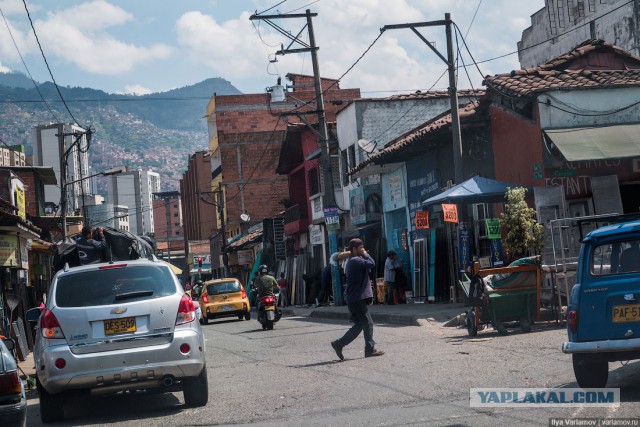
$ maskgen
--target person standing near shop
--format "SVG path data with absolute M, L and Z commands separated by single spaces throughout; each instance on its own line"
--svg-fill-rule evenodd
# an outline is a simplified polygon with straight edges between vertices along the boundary
M 279 292 L 279 296 L 278 305 L 286 307 L 290 306 L 289 305 L 287 291 L 287 281 L 286 281 L 284 272 L 280 273 L 280 278 L 277 283 L 278 284 Z
M 401 264 L 398 260 L 397 253 L 392 250 L 388 252 L 384 267 L 384 282 L 387 290 L 386 301 L 387 304 L 399 304 L 397 283 L 396 282 L 396 272 L 398 268 L 401 268 Z
M 384 351 L 376 349 L 373 337 L 373 322 L 368 307 L 372 301 L 373 295 L 369 275 L 370 270 L 375 266 L 375 261 L 367 252 L 361 239 L 354 238 L 350 241 L 348 247 L 350 254 L 345 270 L 347 286 L 345 294 L 348 307 L 354 325 L 339 339 L 330 343 L 340 360 L 344 360 L 342 349 L 356 339 L 361 332 L 363 332 L 365 341 L 365 357 L 372 357 L 384 355 Z

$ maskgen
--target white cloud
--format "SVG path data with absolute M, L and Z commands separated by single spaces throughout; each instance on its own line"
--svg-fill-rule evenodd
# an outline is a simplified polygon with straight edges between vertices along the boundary
M 128 23 L 134 18 L 122 9 L 105 1 L 99 0 L 90 3 L 86 3 L 61 11 L 48 14 L 47 20 L 35 22 L 36 30 L 47 55 L 56 55 L 64 61 L 75 63 L 80 69 L 92 73 L 109 75 L 126 73 L 138 66 L 155 60 L 167 58 L 172 52 L 171 47 L 163 44 L 157 44 L 146 47 L 123 42 L 109 35 L 105 30 L 113 26 Z M 73 19 L 68 18 L 73 15 Z
M 0 65 L 0 73 L 10 73 L 11 71 L 10 69 L 6 67 L 1 64 Z
M 319 14 L 313 20 L 322 76 L 338 79 L 357 59 L 380 33 L 380 28 L 386 25 L 442 20 L 448 11 L 464 35 L 467 31 L 480 0 L 395 0 L 391 3 L 387 0 L 324 0 L 305 7 L 309 3 L 299 0 L 286 3 L 267 13 L 286 13 L 303 6 L 294 13 L 302 13 L 308 8 Z M 262 21 L 249 21 L 249 12 L 245 12 L 236 19 L 223 22 L 201 12 L 187 12 L 177 22 L 178 42 L 188 54 L 191 61 L 208 67 L 214 75 L 220 75 L 239 87 L 246 82 L 269 79 L 267 70 L 272 72 L 312 74 L 310 54 L 292 54 L 277 57 L 278 63 L 269 65 L 268 59 L 283 43 L 286 48 L 291 42 Z M 409 29 L 387 30 L 361 61 L 342 79 L 341 88 L 358 87 L 365 91 L 391 91 L 397 89 L 429 89 L 446 68 L 444 62 L 421 40 Z M 544 0 L 535 0 L 524 5 L 510 0 L 493 0 L 482 2 L 468 34 L 467 42 L 474 58 L 478 61 L 514 51 L 523 29 L 530 24 L 528 15 L 544 5 Z M 506 72 L 517 67 L 517 55 L 512 55 L 505 60 L 482 64 L 480 73 L 473 67 L 469 71 L 474 87 L 479 87 L 483 75 L 493 67 L 499 72 Z M 445 26 L 418 28 L 419 32 L 446 57 Z M 276 24 L 295 36 L 307 22 L 304 18 L 273 20 Z M 470 87 L 466 74 L 460 73 L 459 87 Z M 446 87 L 448 82 L 446 74 L 437 84 L 436 89 Z M 465 63 L 469 65 L 472 61 L 461 45 Z M 265 1 L 261 4 L 266 8 L 272 5 L 273 1 Z M 308 41 L 306 29 L 300 37 Z M 257 35 L 252 23 L 260 30 Z M 294 43 L 291 48 L 301 48 Z
M 154 91 L 148 88 L 138 84 L 134 84 L 136 85 L 126 85 L 125 87 L 125 91 L 123 92 L 118 92 L 118 94 L 142 95 L 146 95 L 149 94 L 154 93 Z

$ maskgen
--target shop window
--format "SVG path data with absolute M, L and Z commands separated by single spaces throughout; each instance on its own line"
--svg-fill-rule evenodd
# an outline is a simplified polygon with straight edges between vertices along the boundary
M 342 181 L 342 186 L 347 186 L 349 183 L 349 177 L 347 173 L 348 171 L 348 159 L 347 150 L 342 150 L 340 154 L 340 162 Z
M 355 145 L 352 145 L 348 147 L 348 155 L 349 169 L 351 169 L 355 168 L 356 164 L 356 158 Z

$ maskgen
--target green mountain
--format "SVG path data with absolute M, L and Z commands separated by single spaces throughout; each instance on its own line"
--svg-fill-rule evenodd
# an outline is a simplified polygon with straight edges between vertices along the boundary
M 135 168 L 150 168 L 160 173 L 163 190 L 178 189 L 178 180 L 186 169 L 188 158 L 193 153 L 207 148 L 208 140 L 206 121 L 203 117 L 206 113 L 206 106 L 213 93 L 224 95 L 241 93 L 229 82 L 221 78 L 211 78 L 196 84 L 160 93 L 139 96 L 111 94 L 90 88 L 70 87 L 58 87 L 65 103 L 63 103 L 54 84 L 47 82 L 38 85 L 37 91 L 29 78 L 19 73 L 0 73 L 0 139 L 9 145 L 24 144 L 29 149 L 31 142 L 31 129 L 37 125 L 60 122 L 69 123 L 75 121 L 82 126 L 95 130 L 89 154 L 89 158 L 94 170 L 99 171 L 115 166 L 125 165 Z

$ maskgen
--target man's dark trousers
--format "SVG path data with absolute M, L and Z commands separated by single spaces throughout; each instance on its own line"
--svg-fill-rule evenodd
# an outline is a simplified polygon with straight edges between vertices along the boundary
M 375 347 L 375 343 L 373 340 L 373 322 L 368 309 L 368 300 L 363 300 L 348 304 L 348 309 L 351 314 L 354 325 L 337 341 L 338 347 L 345 347 L 358 337 L 361 331 L 364 333 L 365 345 L 365 353 L 369 353 L 373 351 Z

